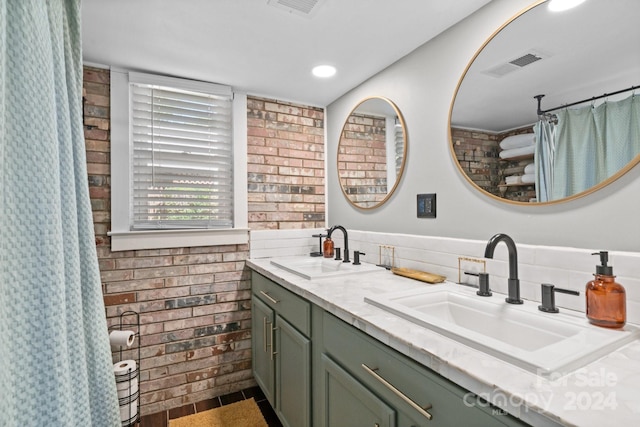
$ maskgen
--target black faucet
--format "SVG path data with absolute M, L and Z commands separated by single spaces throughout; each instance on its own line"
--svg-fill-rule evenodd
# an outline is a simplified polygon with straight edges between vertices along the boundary
M 344 238 L 344 257 L 343 262 L 346 263 L 350 263 L 349 256 L 348 239 L 348 235 L 346 229 L 343 227 L 339 225 L 335 225 L 329 229 L 327 233 L 327 237 L 331 237 L 333 232 L 337 229 L 341 230 L 343 232 Z
M 493 236 L 488 242 L 485 251 L 484 257 L 493 259 L 494 250 L 497 244 L 502 241 L 507 245 L 509 258 L 508 297 L 505 299 L 507 303 L 514 304 L 523 304 L 523 302 L 520 298 L 520 288 L 517 268 L 517 250 L 514 241 L 506 234 L 499 233 Z

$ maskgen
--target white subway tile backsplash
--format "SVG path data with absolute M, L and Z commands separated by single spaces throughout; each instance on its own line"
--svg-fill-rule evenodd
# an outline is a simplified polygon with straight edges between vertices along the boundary
M 508 293 L 508 289 L 507 278 L 505 277 L 498 277 L 490 275 L 489 279 L 490 281 L 490 289 L 494 292 L 500 293 L 502 294 L 506 294 Z
M 586 311 L 586 300 L 584 291 L 584 287 L 580 291 L 579 289 L 580 295 L 576 296 L 567 294 L 557 293 L 555 297 L 557 307 L 562 308 L 566 308 L 577 311 L 584 312 Z
M 621 276 L 640 278 L 640 253 L 630 253 L 612 252 L 610 255 L 611 264 L 614 270 L 614 274 Z
M 519 266 L 519 273 L 520 279 L 530 281 L 538 285 L 544 283 L 548 283 L 561 288 L 571 289 L 569 282 L 569 271 L 556 268 L 541 267 L 529 264 L 523 264 L 522 262 Z
M 595 271 L 595 266 L 598 262 L 598 257 L 590 255 L 595 251 L 590 250 L 570 248 L 539 246 L 536 250 L 535 264 L 544 266 L 570 270 L 593 272 Z
M 628 299 L 631 299 L 640 302 L 640 276 L 633 278 L 621 276 L 617 276 L 616 281 L 622 285 L 625 289 L 626 294 Z
M 487 271 L 491 276 L 496 277 L 508 278 L 509 272 L 509 267 L 508 262 L 505 257 L 505 260 L 493 258 L 494 259 L 486 259 L 487 263 Z
M 375 264 L 379 263 L 379 245 L 390 245 L 395 247 L 395 266 L 417 269 L 443 275 L 453 282 L 458 282 L 458 256 L 483 259 L 486 241 L 439 237 L 384 233 L 348 230 L 350 251 L 353 259 L 353 250 L 358 250 L 367 254 L 361 261 Z M 527 245 L 515 242 L 518 250 L 518 266 L 522 298 L 540 302 L 540 283 L 551 283 L 558 287 L 581 292 L 579 296 L 556 294 L 557 307 L 585 312 L 585 284 L 592 279 L 599 258 L 590 254 L 601 249 L 590 249 Z M 311 251 L 318 251 L 318 240 L 310 235 L 327 231 L 323 229 L 306 229 L 302 230 L 263 230 L 251 232 L 250 255 L 254 258 L 295 255 L 307 255 Z M 627 289 L 627 322 L 640 324 L 640 252 L 611 252 L 609 259 L 619 282 Z M 496 292 L 507 294 L 508 262 L 508 252 L 505 244 L 499 244 L 494 251 L 494 259 L 486 259 L 486 270 L 490 275 L 490 286 Z M 335 247 L 343 247 L 342 233 L 334 233 Z
M 520 294 L 521 298 L 528 300 L 540 300 L 540 284 L 538 283 L 531 282 L 524 280 L 520 280 Z
M 635 324 L 640 324 L 640 301 L 627 299 L 626 303 L 627 309 L 627 322 Z
M 569 281 L 568 288 L 571 289 L 584 292 L 587 281 L 588 282 L 594 279 L 593 273 L 573 271 L 569 271 Z
M 311 236 L 315 234 L 323 233 L 327 230 L 321 229 L 294 229 L 290 230 L 252 230 L 250 233 L 250 257 L 254 259 L 282 256 L 287 256 L 308 255 L 310 252 L 319 250 L 319 238 Z

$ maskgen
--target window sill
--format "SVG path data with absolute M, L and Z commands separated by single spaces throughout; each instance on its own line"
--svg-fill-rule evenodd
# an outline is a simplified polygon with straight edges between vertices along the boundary
M 109 232 L 108 234 L 111 238 L 111 251 L 117 251 L 151 249 L 160 249 L 184 247 L 209 246 L 237 244 L 247 244 L 249 240 L 249 231 L 246 227 L 237 229 L 193 230 L 168 230 Z

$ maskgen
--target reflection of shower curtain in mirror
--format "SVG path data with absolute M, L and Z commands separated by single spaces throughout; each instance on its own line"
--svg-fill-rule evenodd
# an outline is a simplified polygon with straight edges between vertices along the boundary
M 606 102 L 596 107 L 589 107 L 577 109 L 564 109 L 557 112 L 558 122 L 555 131 L 555 147 L 553 151 L 553 184 L 549 192 L 550 200 L 561 199 L 585 191 L 607 179 L 625 167 L 640 151 L 640 96 L 631 96 L 623 100 L 615 102 Z M 547 161 L 542 158 L 537 161 Z
M 551 191 L 553 187 L 553 167 L 555 140 L 555 126 L 551 121 L 541 120 L 534 125 L 534 133 L 536 137 L 535 152 L 535 180 L 536 198 L 537 202 L 545 202 L 551 200 Z
M 402 168 L 402 164 L 404 157 L 404 131 L 402 126 L 394 126 L 395 134 L 395 172 L 398 178 Z

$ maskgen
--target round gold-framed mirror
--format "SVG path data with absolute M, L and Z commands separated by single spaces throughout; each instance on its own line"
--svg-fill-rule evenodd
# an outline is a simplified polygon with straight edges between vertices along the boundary
M 398 107 L 390 99 L 375 96 L 364 99 L 354 107 L 344 123 L 339 139 L 337 159 L 339 181 L 343 194 L 353 206 L 362 209 L 371 209 L 381 206 L 389 199 L 397 187 L 404 170 L 407 153 L 407 131 L 404 119 Z
M 568 133 L 569 119 L 590 111 L 596 116 L 603 111 L 617 108 L 624 103 L 637 105 L 640 101 L 640 57 L 637 53 L 640 36 L 637 18 L 640 14 L 640 2 L 632 0 L 586 0 L 575 8 L 558 12 L 550 9 L 551 0 L 541 0 L 522 11 L 499 28 L 480 48 L 471 60 L 460 79 L 451 105 L 449 117 L 449 136 L 450 152 L 460 172 L 475 189 L 496 200 L 519 205 L 541 205 L 563 202 L 587 195 L 613 182 L 640 162 L 640 146 L 637 120 L 627 135 L 611 137 L 598 134 L 589 136 L 589 140 L 604 141 L 617 155 L 623 145 L 633 147 L 611 166 L 601 167 L 600 160 L 575 166 L 565 161 L 566 153 L 552 157 L 565 147 L 564 140 L 576 141 L 575 131 Z M 606 145 L 585 142 L 573 156 L 599 151 Z M 594 176 L 583 176 L 583 171 L 592 171 Z M 547 140 L 551 143 L 551 161 L 549 157 Z

